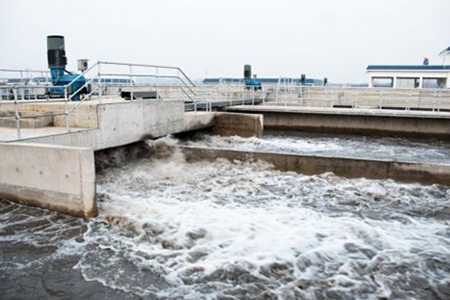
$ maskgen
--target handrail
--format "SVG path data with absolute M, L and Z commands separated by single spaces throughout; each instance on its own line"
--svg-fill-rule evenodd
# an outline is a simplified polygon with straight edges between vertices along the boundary
M 0 69 L 0 72 L 15 72 L 20 73 L 24 72 L 35 73 L 50 73 L 50 71 L 48 70 L 41 70 L 23 69 Z
M 99 61 L 98 63 L 103 64 L 117 65 L 130 66 L 143 67 L 147 67 L 163 69 L 171 69 L 175 70 L 180 71 L 183 75 L 189 82 L 192 86 L 193 87 L 195 87 L 196 86 L 182 70 L 181 68 L 177 67 L 168 66 L 158 65 L 138 64 L 128 63 L 108 62 L 103 61 Z
M 182 84 L 186 86 L 191 92 L 191 93 L 195 95 L 195 93 L 185 82 L 181 77 L 172 75 L 165 75 L 141 74 L 133 74 L 132 77 L 145 77 L 164 78 L 170 78 L 179 80 Z M 129 74 L 125 74 L 113 73 L 109 74 L 107 73 L 103 73 L 100 75 L 107 76 L 122 76 L 127 77 L 125 76 L 130 76 Z
M 89 85 L 95 78 L 95 77 L 89 80 L 76 91 L 73 93 L 68 97 L 68 101 L 70 101 L 72 98 L 73 97 L 78 94 L 81 90 Z
M 71 82 L 64 86 L 66 88 L 68 88 L 70 86 L 79 79 L 83 76 L 85 75 L 91 70 L 99 64 L 98 62 L 96 63 L 80 74 L 74 79 Z

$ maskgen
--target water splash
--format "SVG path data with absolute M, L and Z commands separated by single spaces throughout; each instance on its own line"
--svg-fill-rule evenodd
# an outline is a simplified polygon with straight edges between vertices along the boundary
M 35 260 L 20 271 L 19 260 L 4 255 L 0 269 L 2 274 L 19 274 L 37 272 L 36 264 L 45 265 L 57 257 L 76 255 L 78 260 L 76 267 L 87 280 L 146 299 L 422 299 L 448 299 L 450 295 L 450 188 L 437 185 L 402 184 L 389 180 L 346 179 L 329 174 L 311 176 L 275 171 L 267 163 L 218 160 L 214 162 L 187 163 L 181 153 L 173 146 L 170 155 L 165 154 L 168 145 L 175 146 L 177 142 L 171 139 L 148 143 L 153 152 L 148 157 L 105 169 L 98 177 L 99 216 L 85 225 L 82 221 L 37 209 L 0 202 L 0 242 L 13 244 L 19 242 L 31 245 L 45 245 L 53 248 L 48 255 L 34 255 Z M 48 224 L 48 218 L 63 219 Z M 16 213 L 25 208 L 29 213 Z
M 219 160 L 213 163 L 186 163 L 179 152 L 170 157 L 156 160 L 144 159 L 113 170 L 99 178 L 99 192 L 104 195 L 99 218 L 89 224 L 89 229 L 85 235 L 88 252 L 78 264 L 86 278 L 147 297 L 181 297 L 187 299 L 259 299 L 264 297 L 286 299 L 370 299 L 395 297 L 409 299 L 431 299 L 446 295 L 450 268 L 450 232 L 447 221 L 450 214 L 450 191 L 447 187 L 410 184 L 399 184 L 389 180 L 378 181 L 340 178 L 330 174 L 310 176 L 274 171 L 269 165 L 262 163 L 230 162 Z
M 228 137 L 223 137 L 212 135 L 203 135 L 198 137 L 194 140 L 185 141 L 184 145 L 193 146 L 232 149 L 247 151 L 255 151 L 283 153 L 311 154 L 328 155 L 345 157 L 389 159 L 403 161 L 433 162 L 450 164 L 450 145 L 446 142 L 432 140 L 428 141 L 415 141 L 399 138 L 375 138 L 356 136 L 334 136 L 314 134 L 305 134 L 301 135 L 289 136 L 267 135 L 262 138 L 253 137 L 249 138 L 244 138 L 236 136 Z

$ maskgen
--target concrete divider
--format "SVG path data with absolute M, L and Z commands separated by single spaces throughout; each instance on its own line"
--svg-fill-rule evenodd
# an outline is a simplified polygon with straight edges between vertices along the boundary
M 228 111 L 247 113 L 263 114 L 264 118 L 264 129 L 289 130 L 314 132 L 359 134 L 394 135 L 430 138 L 431 137 L 446 138 L 450 137 L 450 113 L 400 111 L 352 109 L 323 108 L 303 107 L 253 106 L 240 106 L 227 108 Z
M 185 120 L 185 132 L 208 128 L 212 128 L 213 132 L 218 135 L 225 136 L 232 136 L 251 137 L 253 136 L 262 137 L 264 125 L 263 120 L 263 114 L 245 114 L 239 113 L 217 112 L 187 112 Z
M 41 207 L 76 216 L 87 218 L 95 216 L 97 211 L 95 188 L 95 173 L 94 154 L 92 149 L 86 148 L 71 147 L 36 144 L 12 143 L 8 144 L 0 144 L 0 196 L 21 203 Z
M 243 137 L 250 137 L 254 136 L 258 137 L 262 137 L 264 125 L 263 120 L 263 114 L 251 114 L 229 113 L 217 112 L 215 119 L 215 125 L 213 129 L 216 134 L 223 136 L 233 136 L 235 135 Z
M 283 171 L 292 171 L 308 175 L 320 174 L 327 172 L 332 172 L 336 175 L 350 178 L 391 179 L 403 182 L 416 182 L 424 184 L 437 184 L 450 185 L 450 165 L 433 164 L 409 162 L 401 162 L 389 160 L 350 158 L 291 154 L 259 152 L 252 152 L 209 148 L 191 147 L 181 147 L 188 161 L 193 161 L 208 160 L 212 161 L 218 158 L 224 158 L 230 160 L 260 160 L 273 164 L 276 169 Z

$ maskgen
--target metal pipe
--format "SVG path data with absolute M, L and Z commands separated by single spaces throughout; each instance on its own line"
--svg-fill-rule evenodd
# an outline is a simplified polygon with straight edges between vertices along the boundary
M 16 120 L 17 134 L 17 138 L 20 139 L 21 139 L 21 132 L 20 119 L 20 115 L 17 98 L 17 90 L 15 86 L 13 92 L 14 93 L 15 105 L 15 114 Z

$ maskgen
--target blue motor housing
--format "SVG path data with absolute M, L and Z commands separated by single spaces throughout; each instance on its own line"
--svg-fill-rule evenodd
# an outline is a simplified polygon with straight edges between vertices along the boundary
M 67 64 L 67 59 L 65 53 L 64 37 L 57 35 L 47 36 L 47 46 L 48 62 L 51 74 L 52 82 L 52 86 L 48 88 L 48 95 L 51 97 L 65 97 L 65 91 L 64 86 L 68 85 L 67 96 L 74 100 L 79 100 L 81 94 L 88 93 L 88 87 L 84 86 L 86 83 L 86 79 L 82 76 L 71 74 L 64 69 Z
M 246 89 L 251 90 L 261 90 L 262 88 L 262 86 L 261 81 L 258 80 L 254 78 L 245 78 L 244 81 Z
M 65 74 L 64 69 L 58 68 L 51 68 L 52 86 L 48 88 L 48 93 L 50 97 L 64 97 L 65 93 L 64 86 L 69 85 L 67 84 L 73 83 L 68 87 L 67 96 L 71 96 L 71 99 L 76 101 L 80 100 L 80 95 L 88 92 L 87 87 L 82 88 L 86 83 L 85 77 L 74 74 Z
M 244 65 L 244 78 L 245 88 L 248 90 L 261 90 L 262 88 L 261 81 L 257 80 L 256 78 L 252 78 L 251 66 L 249 65 Z

